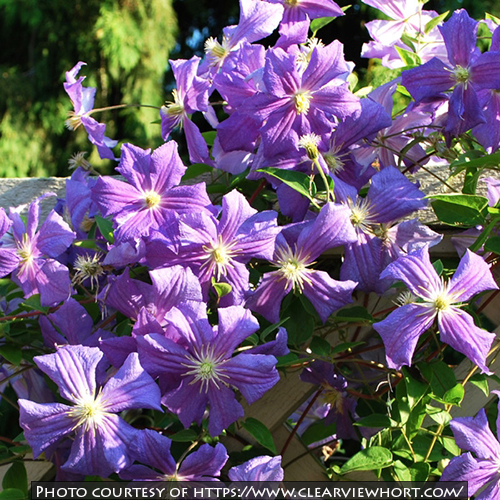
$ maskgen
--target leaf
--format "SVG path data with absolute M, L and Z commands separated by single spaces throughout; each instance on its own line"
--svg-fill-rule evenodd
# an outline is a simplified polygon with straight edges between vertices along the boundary
M 332 349 L 331 354 L 334 354 L 347 351 L 357 346 L 364 344 L 366 342 L 360 341 L 356 341 L 358 342 L 346 342 L 339 344 Z
M 485 243 L 484 248 L 485 252 L 492 252 L 498 255 L 500 255 L 500 236 L 491 236 Z
M 347 461 L 341 468 L 341 473 L 346 474 L 354 471 L 367 470 L 374 470 L 390 466 L 393 461 L 393 457 L 391 451 L 386 448 L 379 446 L 375 446 L 360 451 Z
M 394 46 L 405 65 L 405 69 L 410 69 L 417 66 L 421 65 L 421 60 L 419 56 L 415 53 L 402 48 L 397 46 Z
M 488 206 L 488 202 L 487 198 L 481 196 L 465 194 L 448 194 L 446 195 L 437 195 L 427 196 L 432 200 L 431 204 L 438 219 L 446 224 L 453 225 L 461 225 L 473 226 L 483 224 L 485 219 L 485 215 L 482 211 Z
M 13 488 L 8 488 L 0 492 L 0 500 L 26 500 L 27 498 L 27 494 L 23 493 L 21 490 Z
M 487 19 L 493 21 L 495 24 L 500 25 L 500 18 L 497 17 L 489 13 L 485 13 L 485 19 Z
M 412 482 L 424 482 L 428 479 L 430 472 L 430 464 L 423 462 L 415 463 L 409 469 Z
M 103 237 L 109 242 L 114 244 L 113 228 L 113 224 L 111 220 L 102 217 L 96 214 L 95 220 L 100 231 Z
M 90 239 L 86 239 L 84 240 L 75 241 L 74 240 L 73 245 L 79 248 L 93 249 L 98 250 L 99 248 L 96 243 L 95 240 Z
M 258 420 L 254 418 L 250 417 L 243 422 L 243 426 L 257 441 L 260 444 L 271 451 L 272 453 L 276 454 L 277 452 L 272 435 L 268 428 L 264 424 Z
M 301 436 L 301 439 L 306 446 L 308 446 L 319 441 L 332 437 L 332 440 L 336 432 L 336 422 L 326 426 L 324 421 L 318 421 L 320 422 L 315 422 L 308 427 Z
M 322 28 L 327 25 L 331 23 L 335 18 L 336 17 L 321 17 L 323 18 L 318 18 L 311 21 L 310 25 L 310 29 L 313 34 L 313 37 L 315 37 L 317 32 Z
M 368 416 L 364 417 L 353 423 L 353 425 L 364 427 L 375 428 L 384 428 L 397 427 L 397 423 L 386 415 L 378 414 L 373 414 Z
M 454 169 L 454 173 L 456 173 L 456 168 L 461 170 L 468 167 L 477 167 L 482 168 L 493 167 L 497 167 L 500 163 L 500 151 L 489 155 L 485 155 L 478 158 L 463 160 L 462 159 L 456 160 L 450 164 L 450 168 Z
M 477 183 L 481 172 L 483 172 L 476 167 L 472 167 L 468 166 L 466 170 L 466 173 L 464 181 L 464 185 L 461 193 L 474 195 L 476 191 L 477 187 Z
M 300 172 L 287 170 L 271 167 L 268 168 L 258 169 L 257 172 L 268 174 L 280 180 L 299 193 L 314 202 L 314 200 L 309 191 L 310 177 L 305 174 Z
M 456 378 L 452 369 L 442 361 L 437 361 L 432 363 L 418 363 L 417 367 L 418 367 L 424 376 L 430 383 L 433 395 L 434 396 L 442 399 L 447 391 L 455 387 L 456 383 Z
M 451 420 L 451 415 L 446 411 L 440 408 L 437 408 L 430 405 L 426 405 L 426 412 L 432 420 L 441 425 L 447 425 Z
M 230 284 L 222 282 L 220 283 L 216 283 L 214 278 L 212 278 L 212 285 L 215 290 L 217 294 L 219 299 L 227 295 L 232 292 L 232 287 Z
M 331 350 L 331 346 L 328 341 L 322 338 L 314 335 L 309 346 L 309 347 L 313 353 L 322 356 L 328 356 Z
M 195 441 L 198 437 L 198 433 L 192 429 L 184 429 L 168 437 L 173 441 L 180 442 L 191 442 Z
M 26 496 L 28 492 L 28 481 L 26 469 L 24 463 L 21 461 L 14 461 L 5 474 L 2 482 L 2 486 L 4 490 L 13 489 L 17 489 L 22 491 Z
M 463 400 L 465 391 L 464 392 L 464 388 L 461 384 L 457 384 L 452 388 L 450 389 L 444 394 L 442 399 L 444 403 L 455 405 L 459 406 Z
M 489 396 L 489 392 L 488 377 L 484 374 L 476 374 L 469 379 L 469 383 L 470 382 L 477 387 L 482 390 L 483 393 L 487 396 Z
M 288 319 L 284 324 L 288 334 L 288 344 L 299 345 L 305 342 L 311 338 L 314 330 L 315 322 L 313 317 L 307 313 L 300 300 L 301 299 L 294 298 L 289 307 L 284 311 L 284 315 L 289 317 Z
M 426 34 L 427 34 L 445 19 L 449 13 L 449 11 L 447 11 L 442 14 L 439 15 L 427 22 L 424 28 L 425 35 Z
M 371 316 L 365 308 L 361 306 L 352 306 L 354 307 L 344 308 L 342 310 L 338 311 L 334 318 L 342 321 L 351 322 L 367 321 L 373 323 L 374 321 L 373 316 Z
M 181 183 L 186 181 L 197 177 L 204 173 L 210 172 L 214 169 L 210 166 L 205 164 L 198 163 L 188 166 L 182 178 Z
M 15 365 L 19 366 L 22 360 L 22 351 L 20 347 L 11 345 L 10 344 L 0 345 L 0 353 L 6 360 Z
M 410 472 L 408 468 L 403 462 L 399 460 L 395 460 L 394 463 L 394 471 L 400 481 L 411 482 L 412 478 Z
M 202 135 L 204 139 L 208 146 L 213 146 L 216 136 L 216 131 L 205 131 L 207 132 L 203 132 Z
M 287 355 L 281 356 L 277 356 L 278 361 L 276 366 L 279 367 L 283 367 L 292 365 L 297 363 L 299 359 L 298 355 L 294 353 L 288 353 Z
M 26 306 L 27 308 L 38 311 L 42 311 L 46 313 L 48 312 L 50 308 L 48 307 L 42 307 L 41 305 L 40 298 L 40 294 L 35 294 L 23 301 L 22 305 Z
M 429 384 L 419 380 L 411 376 L 410 368 L 404 366 L 402 370 L 407 390 L 408 402 L 412 410 L 427 392 L 429 388 Z

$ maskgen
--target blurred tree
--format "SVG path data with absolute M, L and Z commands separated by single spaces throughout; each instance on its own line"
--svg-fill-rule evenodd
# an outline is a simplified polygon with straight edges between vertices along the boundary
M 70 155 L 79 150 L 92 151 L 91 162 L 109 171 L 112 167 L 111 162 L 102 162 L 88 141 L 84 129 L 71 132 L 64 128 L 64 121 L 71 104 L 63 89 L 64 74 L 80 60 L 88 64 L 80 73 L 88 75 L 85 85 L 97 87 L 96 108 L 121 103 L 140 103 L 160 106 L 164 100 L 164 80 L 169 51 L 175 46 L 177 33 L 176 17 L 170 0 L 0 0 L 0 143 L 0 177 L 68 175 L 67 164 Z M 161 143 L 160 126 L 150 124 L 160 118 L 154 109 L 142 108 L 131 108 L 126 110 L 105 112 L 94 117 L 107 124 L 107 136 L 125 141 L 132 140 L 144 148 Z

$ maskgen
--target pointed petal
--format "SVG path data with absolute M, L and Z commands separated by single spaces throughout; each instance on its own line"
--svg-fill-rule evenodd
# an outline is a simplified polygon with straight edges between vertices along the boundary
M 19 398 L 18 402 L 20 410 L 20 424 L 24 431 L 25 437 L 32 449 L 34 458 L 36 458 L 49 446 L 55 443 L 67 435 L 73 430 L 75 423 L 74 419 L 68 416 L 71 407 L 60 403 L 55 403 L 41 404 Z
M 240 418 L 244 417 L 244 410 L 240 403 L 237 401 L 233 390 L 222 384 L 218 390 L 215 386 L 211 385 L 208 390 L 208 395 L 210 407 L 209 423 L 208 428 L 210 435 L 214 437 L 220 435 L 224 429 Z
M 128 408 L 145 408 L 161 410 L 160 400 L 161 396 L 159 388 L 148 373 L 146 373 L 139 362 L 139 357 L 138 353 L 131 353 L 126 359 L 124 364 L 113 377 L 108 380 L 102 391 L 102 397 L 107 411 L 117 413 Z
M 226 449 L 221 443 L 217 443 L 214 448 L 208 444 L 204 444 L 196 451 L 186 457 L 179 467 L 178 476 L 187 481 L 216 481 L 215 477 L 219 477 L 222 469 L 228 459 L 228 455 Z
M 287 286 L 286 281 L 282 279 L 280 275 L 276 272 L 272 272 L 264 275 L 262 281 L 254 292 L 247 298 L 246 307 L 260 314 L 270 322 L 275 323 L 279 322 L 279 315 L 281 303 L 283 299 L 291 289 L 291 283 Z
M 460 66 L 465 68 L 469 66 L 470 60 L 476 49 L 476 34 L 479 23 L 472 19 L 463 8 L 454 12 L 450 20 L 443 24 L 439 29 L 443 37 L 448 53 L 448 58 L 451 63 L 456 66 Z
M 76 403 L 79 398 L 84 398 L 96 393 L 96 385 L 95 374 L 97 366 L 104 354 L 97 348 L 79 346 L 71 346 L 67 345 L 58 349 L 55 353 L 36 357 L 34 359 L 38 367 L 52 379 L 58 386 L 63 397 L 68 400 Z
M 485 262 L 483 258 L 467 249 L 466 253 L 464 254 L 454 275 L 450 281 L 448 287 L 448 293 L 456 295 L 456 302 L 465 302 L 469 300 L 476 294 L 486 290 L 499 289 L 493 277 L 490 269 L 490 265 Z
M 384 343 L 388 365 L 390 367 L 398 370 L 404 365 L 409 366 L 419 338 L 424 331 L 431 326 L 435 316 L 433 312 L 417 304 L 408 304 L 397 309 L 381 322 L 374 324 L 374 328 L 380 335 Z
M 160 471 L 166 475 L 174 475 L 176 471 L 176 464 L 170 452 L 171 444 L 171 440 L 155 431 L 148 429 L 144 429 L 138 433 L 137 440 L 132 443 L 131 450 L 134 458 L 140 462 L 151 466 Z
M 472 316 L 459 309 L 451 306 L 448 310 L 438 313 L 438 321 L 441 340 L 466 356 L 477 365 L 485 373 L 491 373 L 486 365 L 486 358 L 496 335 L 475 326 Z
M 159 194 L 163 193 L 169 189 L 179 184 L 182 177 L 185 173 L 186 169 L 178 153 L 177 143 L 174 141 L 170 141 L 157 148 L 151 155 L 150 173 L 151 183 L 151 189 L 155 192 Z

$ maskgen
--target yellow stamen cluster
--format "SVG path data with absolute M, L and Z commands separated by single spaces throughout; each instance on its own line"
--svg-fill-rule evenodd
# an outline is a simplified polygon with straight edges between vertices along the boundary
M 88 254 L 82 255 L 78 255 L 73 266 L 76 272 L 73 278 L 73 284 L 80 284 L 87 279 L 90 279 L 91 287 L 98 287 L 98 278 L 104 274 L 104 270 L 100 263 L 102 257 L 102 253 L 97 253 L 91 256 Z
M 161 200 L 161 195 L 156 192 L 151 190 L 146 192 L 144 197 L 144 201 L 145 205 L 148 209 L 153 209 L 157 207 L 160 204 Z
M 279 279 L 285 279 L 287 288 L 291 284 L 294 290 L 297 290 L 303 292 L 305 283 L 312 284 L 312 282 L 308 275 L 313 273 L 315 271 L 307 267 L 313 263 L 307 262 L 309 257 L 300 255 L 300 252 L 294 251 L 288 245 L 285 247 L 279 247 L 277 250 L 277 257 L 274 264 L 278 269 Z
M 228 379 L 230 379 L 229 375 L 225 374 L 222 367 L 226 361 L 223 354 L 216 355 L 214 346 L 209 345 L 201 347 L 199 352 L 195 352 L 195 356 L 188 356 L 188 362 L 182 365 L 192 369 L 183 374 L 186 376 L 192 375 L 194 378 L 189 385 L 200 382 L 200 394 L 203 390 L 207 394 L 210 383 L 213 383 L 217 389 L 220 389 L 221 384 L 229 386 Z
M 215 272 L 217 281 L 219 281 L 222 276 L 227 276 L 227 267 L 234 267 L 231 261 L 238 252 L 235 248 L 237 242 L 235 241 L 229 243 L 225 243 L 220 235 L 217 242 L 212 242 L 210 246 L 204 246 L 202 247 L 206 254 L 205 258 L 208 260 L 202 266 L 210 265 L 215 267 L 216 272 Z
M 76 420 L 74 428 L 75 429 L 81 426 L 85 426 L 85 431 L 94 430 L 103 425 L 103 418 L 110 413 L 106 412 L 104 402 L 103 403 L 101 393 L 99 393 L 96 398 L 93 394 L 78 400 L 76 405 L 72 409 L 68 411 L 68 415 Z
M 172 102 L 167 102 L 163 107 L 162 105 L 162 110 L 167 114 L 173 116 L 178 116 L 184 113 L 184 106 L 182 102 L 179 97 L 177 90 L 173 88 L 172 93 L 174 101 Z
M 314 133 L 310 133 L 301 137 L 298 143 L 299 148 L 304 148 L 309 159 L 316 160 L 319 156 L 319 151 L 317 147 L 320 141 L 320 136 Z
M 310 103 L 312 99 L 312 96 L 309 91 L 298 91 L 294 96 L 294 100 L 296 111 L 298 115 L 303 114 L 301 113 L 307 114 L 310 108 Z

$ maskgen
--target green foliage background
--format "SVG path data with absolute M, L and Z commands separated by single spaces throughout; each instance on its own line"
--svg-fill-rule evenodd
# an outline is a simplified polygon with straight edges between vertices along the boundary
M 79 73 L 89 75 L 84 84 L 97 87 L 96 106 L 100 107 L 124 102 L 150 104 L 160 106 L 164 100 L 164 78 L 169 52 L 176 44 L 177 20 L 170 0 L 0 0 L 0 165 L 0 177 L 68 175 L 67 164 L 69 157 L 78 150 L 92 152 L 91 162 L 100 166 L 103 172 L 112 170 L 111 162 L 102 162 L 89 142 L 83 129 L 71 132 L 63 126 L 71 104 L 63 89 L 64 73 L 81 60 L 89 64 Z M 159 118 L 155 109 L 140 108 L 96 115 L 97 120 L 107 123 L 107 136 L 125 141 L 132 140 L 139 146 L 148 147 L 161 143 L 159 126 L 150 124 Z

